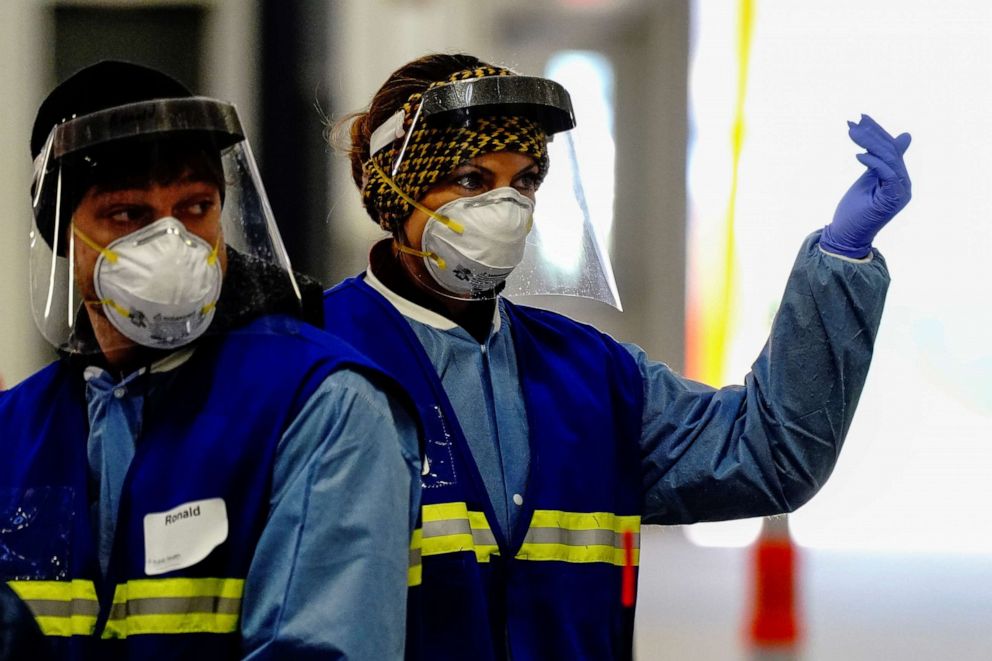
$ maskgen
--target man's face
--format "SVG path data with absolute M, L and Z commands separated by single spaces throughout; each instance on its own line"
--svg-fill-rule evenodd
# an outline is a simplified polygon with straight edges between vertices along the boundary
M 72 221 L 79 230 L 97 244 L 104 247 L 116 240 L 164 217 L 174 217 L 181 221 L 189 232 L 203 239 L 212 246 L 218 246 L 221 269 L 226 271 L 226 255 L 221 235 L 221 199 L 218 187 L 214 184 L 185 177 L 166 185 L 150 184 L 146 187 L 107 189 L 95 186 L 88 190 L 75 210 Z M 94 268 L 100 252 L 77 239 L 74 243 L 74 275 L 84 299 L 91 301 L 97 299 L 93 282 Z

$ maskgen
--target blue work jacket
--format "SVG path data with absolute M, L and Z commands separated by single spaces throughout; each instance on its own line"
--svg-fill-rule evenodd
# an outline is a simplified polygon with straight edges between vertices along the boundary
M 102 578 L 90 515 L 86 441 L 88 428 L 82 378 L 64 361 L 54 363 L 0 396 L 0 422 L 6 459 L 0 466 L 0 510 L 20 513 L 18 530 L 4 532 L 0 574 L 28 606 L 60 659 L 113 659 L 237 658 L 241 655 L 239 629 L 245 580 L 269 512 L 272 472 L 277 443 L 310 396 L 331 373 L 343 366 L 378 375 L 367 359 L 315 329 L 288 317 L 267 315 L 237 330 L 204 339 L 145 417 L 140 441 L 123 486 L 116 532 L 107 577 Z
M 816 493 L 833 470 L 864 384 L 889 282 L 885 261 L 877 251 L 864 260 L 847 260 L 820 250 L 816 232 L 804 243 L 792 271 L 769 337 L 743 384 L 716 388 L 686 379 L 633 345 L 619 344 L 587 327 L 554 314 L 515 307 L 501 299 L 492 332 L 483 345 L 449 321 L 390 290 L 376 275 L 390 257 L 387 242 L 373 249 L 370 272 L 340 285 L 325 295 L 325 323 L 397 376 L 417 398 L 421 419 L 435 418 L 435 430 L 428 426 L 422 526 L 411 554 L 411 599 L 458 604 L 411 608 L 408 658 L 557 658 L 623 658 L 630 653 L 630 631 L 621 644 L 601 645 L 593 641 L 612 641 L 617 628 L 618 546 L 636 521 L 624 515 L 626 493 L 637 493 L 636 513 L 647 523 L 687 523 L 794 511 Z M 592 610 L 536 620 L 538 628 L 514 625 L 512 611 L 528 612 L 527 599 L 581 600 L 601 587 L 563 565 L 575 562 L 555 539 L 582 539 L 566 531 L 569 526 L 617 526 L 610 552 L 588 564 L 611 576 L 606 608 L 597 617 Z M 583 498 L 601 499 L 600 484 L 619 486 L 618 508 L 586 520 L 553 513 L 581 514 Z M 458 480 L 467 502 L 447 508 L 430 493 L 443 491 L 435 477 Z M 514 580 L 525 571 L 545 572 L 550 581 L 534 580 L 535 590 L 557 585 L 555 596 L 515 591 Z M 548 464 L 546 445 L 569 439 L 572 430 L 587 453 L 551 452 L 560 461 Z M 559 488 L 561 505 L 550 508 L 534 496 Z M 642 393 L 641 411 L 616 405 L 637 389 Z M 600 423 L 570 426 L 569 415 L 586 422 L 585 410 L 603 416 Z M 570 475 L 591 476 L 586 495 L 566 478 Z M 518 556 L 535 545 L 545 555 L 542 563 Z M 612 451 L 617 456 L 636 456 L 636 465 L 602 459 Z M 513 502 L 508 516 L 501 516 L 493 504 Z M 477 560 L 452 563 L 453 557 L 472 557 L 464 549 L 472 548 Z M 624 433 L 614 424 L 622 410 Z

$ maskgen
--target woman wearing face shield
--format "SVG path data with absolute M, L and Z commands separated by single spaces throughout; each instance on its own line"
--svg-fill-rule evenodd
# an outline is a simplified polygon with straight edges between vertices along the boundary
M 125 62 L 103 62 L 84 69 L 59 85 L 40 106 L 31 143 L 35 164 L 30 284 L 36 323 L 60 358 L 0 396 L 0 577 L 33 616 L 43 638 L 26 639 L 60 659 L 175 659 L 390 658 L 402 654 L 412 488 L 419 470 L 416 431 L 393 382 L 365 358 L 314 326 L 321 315 L 306 307 L 314 285 L 291 271 L 234 106 L 193 94 L 165 74 Z
M 832 470 L 863 386 L 888 284 L 887 270 L 870 239 L 909 200 L 909 182 L 901 158 L 910 137 L 892 138 L 867 117 L 850 134 L 868 153 L 858 157 L 869 169 L 842 200 L 832 224 L 809 237 L 800 250 L 768 342 L 742 385 L 716 389 L 685 379 L 632 346 L 555 313 L 511 304 L 502 293 L 577 293 L 616 304 L 609 263 L 596 246 L 581 199 L 541 200 L 557 167 L 567 175 L 573 163 L 548 163 L 547 140 L 565 138 L 574 121 L 567 92 L 552 81 L 519 76 L 466 55 L 436 55 L 410 62 L 391 75 L 366 110 L 349 119 L 353 176 L 369 215 L 392 235 L 372 247 L 368 270 L 325 293 L 325 324 L 389 370 L 415 399 L 425 427 L 421 517 L 413 541 L 407 645 L 407 658 L 540 659 L 609 659 L 630 657 L 634 614 L 632 586 L 641 523 L 676 524 L 777 514 L 797 509 L 819 489 Z M 564 267 L 553 256 L 562 239 L 544 219 L 554 215 L 569 226 L 567 238 L 580 248 L 579 266 Z

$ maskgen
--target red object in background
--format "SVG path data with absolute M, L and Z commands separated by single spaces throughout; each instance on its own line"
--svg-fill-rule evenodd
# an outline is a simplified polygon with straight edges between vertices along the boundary
M 798 554 L 789 534 L 787 517 L 765 518 L 761 534 L 753 549 L 752 562 L 752 603 L 749 632 L 749 638 L 752 648 L 767 649 L 794 650 L 801 635 L 796 600 Z
M 622 590 L 621 601 L 623 607 L 633 607 L 635 603 L 636 580 L 634 567 L 633 552 L 633 535 L 632 531 L 623 531 L 624 563 L 622 573 Z

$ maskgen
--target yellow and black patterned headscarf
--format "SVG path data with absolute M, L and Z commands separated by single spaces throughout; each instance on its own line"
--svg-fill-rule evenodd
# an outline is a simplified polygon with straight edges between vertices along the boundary
M 493 115 L 475 118 L 469 125 L 438 127 L 428 126 L 426 122 L 420 123 L 409 138 L 400 166 L 393 178 L 394 183 L 410 198 L 419 201 L 433 185 L 466 161 L 483 154 L 506 151 L 531 155 L 537 163 L 542 177 L 546 174 L 548 165 L 546 134 L 539 124 L 519 115 Z M 365 181 L 362 191 L 363 203 L 369 215 L 385 229 L 391 231 L 412 213 L 413 207 L 401 197 L 384 178 L 391 170 L 403 141 L 398 139 L 388 148 L 382 149 L 363 164 Z M 485 66 L 457 72 L 444 81 L 433 82 L 427 90 L 452 82 L 491 76 L 516 75 L 506 68 Z M 405 114 L 403 129 L 408 132 L 424 92 L 412 94 L 403 107 Z

